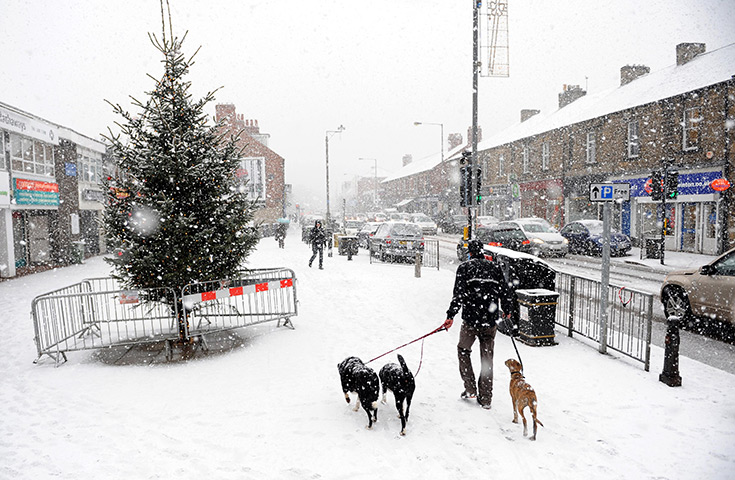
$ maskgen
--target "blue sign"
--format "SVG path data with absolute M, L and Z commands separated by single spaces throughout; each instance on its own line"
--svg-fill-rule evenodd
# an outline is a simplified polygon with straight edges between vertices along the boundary
M 600 192 L 600 198 L 603 200 L 612 200 L 613 198 L 613 187 L 611 186 L 606 185 L 601 187 Z
M 65 163 L 65 174 L 70 177 L 74 177 L 77 176 L 77 168 L 76 164 L 72 163 Z
M 712 181 L 722 177 L 722 171 L 715 171 L 696 173 L 684 173 L 680 171 L 678 181 L 678 195 L 695 195 L 719 193 L 712 189 L 710 185 Z M 620 180 L 612 180 L 613 183 L 618 183 L 625 182 L 630 184 L 630 197 L 651 197 L 645 190 L 645 186 L 650 177 L 641 178 Z

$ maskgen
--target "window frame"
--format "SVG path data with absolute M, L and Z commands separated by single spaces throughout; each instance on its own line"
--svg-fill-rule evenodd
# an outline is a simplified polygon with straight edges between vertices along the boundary
M 31 174 L 55 179 L 54 150 L 52 146 L 41 141 L 12 132 L 10 132 L 8 144 L 10 156 L 10 167 L 11 171 L 23 174 Z
M 702 120 L 702 106 L 693 106 L 695 107 L 685 108 L 683 112 L 682 131 L 682 149 L 685 151 L 695 151 L 699 149 L 701 131 L 699 124 Z M 690 138 L 690 132 L 693 132 L 696 136 L 692 141 Z M 689 113 L 697 110 L 697 114 L 695 118 Z
M 639 125 L 638 120 L 630 120 L 627 125 L 627 154 L 628 158 L 636 158 L 640 156 L 640 144 Z
M 550 166 L 550 141 L 546 141 L 542 143 L 542 170 L 549 170 Z
M 585 145 L 586 151 L 586 164 L 593 164 L 597 163 L 596 154 L 596 132 L 593 130 L 587 132 Z
M 522 160 L 523 172 L 524 174 L 529 173 L 530 173 L 530 149 L 528 145 L 524 145 L 522 151 Z

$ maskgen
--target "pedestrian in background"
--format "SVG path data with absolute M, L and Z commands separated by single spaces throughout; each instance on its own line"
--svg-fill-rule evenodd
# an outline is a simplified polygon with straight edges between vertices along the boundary
M 322 226 L 321 221 L 317 220 L 314 227 L 311 230 L 309 236 L 309 241 L 312 247 L 313 253 L 309 261 L 309 268 L 311 266 L 318 253 L 319 259 L 319 269 L 323 269 L 323 252 L 326 241 L 326 234 Z
M 509 321 L 515 301 L 500 267 L 484 258 L 483 245 L 479 240 L 473 239 L 468 242 L 469 260 L 459 265 L 456 274 L 452 298 L 444 325 L 448 329 L 452 326 L 454 317 L 462 308 L 462 321 L 458 344 L 459 371 L 464 384 L 464 390 L 460 396 L 464 399 L 475 399 L 483 408 L 490 409 L 492 400 L 494 340 L 497 330 L 497 323 L 501 307 L 504 319 Z M 479 378 L 476 380 L 470 355 L 475 339 L 479 339 L 481 366 Z

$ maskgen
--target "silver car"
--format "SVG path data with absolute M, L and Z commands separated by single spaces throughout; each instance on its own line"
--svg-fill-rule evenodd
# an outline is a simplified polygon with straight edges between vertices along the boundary
M 666 276 L 661 289 L 661 298 L 666 316 L 677 316 L 689 324 L 700 317 L 723 321 L 735 325 L 735 249 L 732 249 L 711 262 L 697 269 L 672 272 Z
M 569 251 L 569 241 L 547 223 L 528 219 L 520 219 L 516 220 L 501 222 L 500 225 L 514 225 L 520 228 L 531 242 L 531 254 L 538 256 L 557 256 L 564 257 Z

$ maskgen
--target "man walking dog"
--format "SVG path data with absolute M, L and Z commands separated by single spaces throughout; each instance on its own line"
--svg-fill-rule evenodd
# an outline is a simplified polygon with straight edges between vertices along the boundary
M 462 308 L 462 323 L 459 336 L 458 353 L 460 375 L 464 383 L 464 390 L 460 397 L 466 399 L 476 398 L 481 407 L 488 409 L 491 407 L 493 382 L 493 365 L 494 343 L 499 315 L 499 306 L 502 307 L 504 319 L 510 320 L 514 302 L 513 295 L 507 284 L 500 266 L 484 258 L 482 241 L 474 239 L 468 242 L 469 260 L 460 264 L 457 269 L 452 299 L 448 310 L 444 327 L 448 329 L 452 326 L 455 314 Z M 476 380 L 470 355 L 475 339 L 479 339 L 481 364 L 479 379 Z

